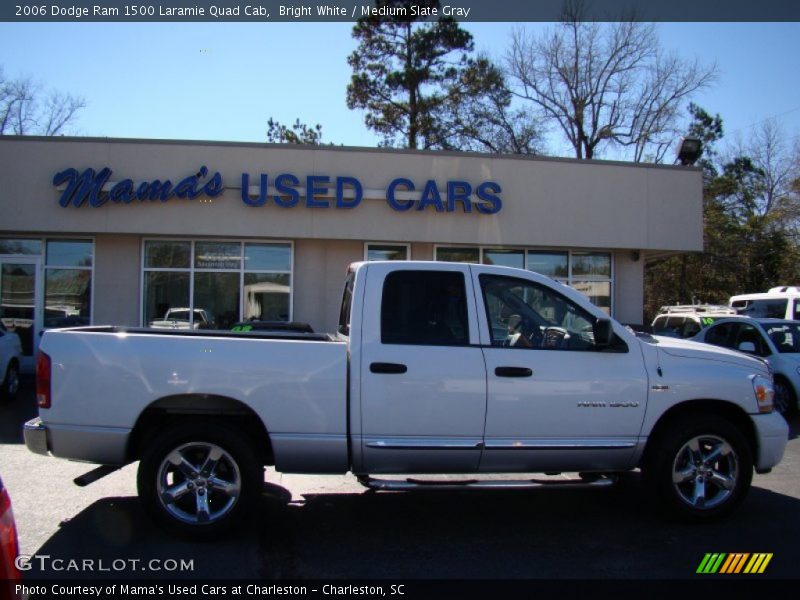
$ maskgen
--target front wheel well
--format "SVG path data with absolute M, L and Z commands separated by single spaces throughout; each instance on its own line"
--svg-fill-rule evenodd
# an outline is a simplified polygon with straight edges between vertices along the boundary
M 187 422 L 202 422 L 225 423 L 234 430 L 248 437 L 258 460 L 264 465 L 274 465 L 274 457 L 267 429 L 262 420 L 250 407 L 235 399 L 219 396 L 190 394 L 166 397 L 153 402 L 141 413 L 129 437 L 127 453 L 128 461 L 132 462 L 140 459 L 147 444 L 151 441 L 163 430 Z
M 740 430 L 746 439 L 754 460 L 758 454 L 757 436 L 752 420 L 742 408 L 735 404 L 726 401 L 705 399 L 699 399 L 682 403 L 672 407 L 663 414 L 657 421 L 650 434 L 639 466 L 645 466 L 659 443 L 665 432 L 669 431 L 673 424 L 679 420 L 702 415 L 712 415 L 724 418 L 730 422 Z

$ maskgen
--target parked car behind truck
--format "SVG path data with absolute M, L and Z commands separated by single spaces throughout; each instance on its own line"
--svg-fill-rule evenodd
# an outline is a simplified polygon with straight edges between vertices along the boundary
M 792 320 L 800 320 L 800 287 L 792 286 L 779 286 L 770 289 L 768 292 L 736 295 L 729 298 L 729 305 L 736 310 L 739 315 L 757 318 L 774 318 Z
M 776 410 L 788 418 L 798 412 L 798 397 L 800 397 L 800 321 L 777 319 L 759 319 L 747 317 L 733 317 L 718 320 L 712 325 L 695 336 L 694 340 L 741 351 L 761 358 L 769 364 L 774 374 L 775 398 Z
M 635 336 L 574 290 L 529 271 L 494 266 L 397 261 L 354 264 L 348 271 L 337 333 L 239 333 L 94 327 L 44 333 L 36 375 L 40 417 L 25 425 L 26 444 L 33 452 L 103 464 L 110 469 L 139 459 L 138 491 L 146 511 L 166 527 L 198 537 L 225 532 L 244 516 L 262 491 L 264 464 L 283 472 L 340 474 L 351 470 L 365 486 L 380 490 L 444 489 L 444 485 L 406 479 L 404 473 L 468 474 L 461 488 L 534 487 L 549 484 L 525 478 L 480 480 L 483 473 L 580 472 L 591 474 L 566 485 L 598 487 L 610 484 L 615 473 L 641 467 L 655 498 L 668 509 L 694 520 L 709 520 L 729 513 L 745 498 L 754 471 L 766 472 L 781 460 L 787 440 L 787 423 L 773 411 L 773 382 L 765 363 L 737 352 L 681 340 Z

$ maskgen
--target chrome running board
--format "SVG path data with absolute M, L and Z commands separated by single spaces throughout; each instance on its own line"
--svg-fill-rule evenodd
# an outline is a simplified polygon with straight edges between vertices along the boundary
M 573 489 L 609 487 L 616 483 L 617 477 L 612 474 L 607 475 L 603 474 L 591 479 L 549 480 L 525 479 L 521 480 L 507 479 L 495 479 L 479 480 L 475 479 L 457 480 L 424 480 L 409 478 L 402 480 L 377 479 L 369 476 L 359 476 L 358 481 L 364 486 L 372 490 L 381 491 L 449 490 L 463 490 L 467 489 L 490 490 L 530 489 L 537 488 L 560 489 Z

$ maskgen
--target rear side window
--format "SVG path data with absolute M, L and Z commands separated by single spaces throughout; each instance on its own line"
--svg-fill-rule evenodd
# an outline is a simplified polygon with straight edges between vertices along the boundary
M 466 288 L 463 274 L 454 272 L 402 270 L 390 273 L 384 281 L 381 310 L 381 342 L 387 344 L 444 345 L 469 345 L 466 293 Z

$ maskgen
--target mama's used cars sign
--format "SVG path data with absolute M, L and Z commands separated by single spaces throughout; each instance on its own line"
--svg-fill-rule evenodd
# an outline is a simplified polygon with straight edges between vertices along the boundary
M 443 183 L 432 180 L 417 182 L 405 177 L 394 178 L 383 190 L 365 189 L 358 178 L 347 176 L 309 175 L 302 177 L 289 173 L 282 173 L 272 176 L 263 173 L 251 183 L 250 173 L 241 173 L 241 200 L 246 206 L 259 207 L 271 205 L 282 208 L 290 208 L 302 205 L 311 208 L 353 209 L 365 198 L 385 199 L 390 208 L 398 212 L 432 210 L 439 212 L 455 212 L 459 210 L 467 213 L 496 214 L 502 209 L 501 186 L 495 182 L 485 181 L 475 184 L 459 180 L 449 180 Z M 194 174 L 187 176 L 175 183 L 171 179 L 134 182 L 131 178 L 111 181 L 112 169 L 105 167 L 98 171 L 88 168 L 81 172 L 73 168 L 63 170 L 53 177 L 53 184 L 62 192 L 58 202 L 63 208 L 87 206 L 98 208 L 108 203 L 127 204 L 150 202 L 165 202 L 175 199 L 192 200 L 203 197 L 214 199 L 225 191 L 222 175 L 218 172 L 211 174 L 205 165 Z

